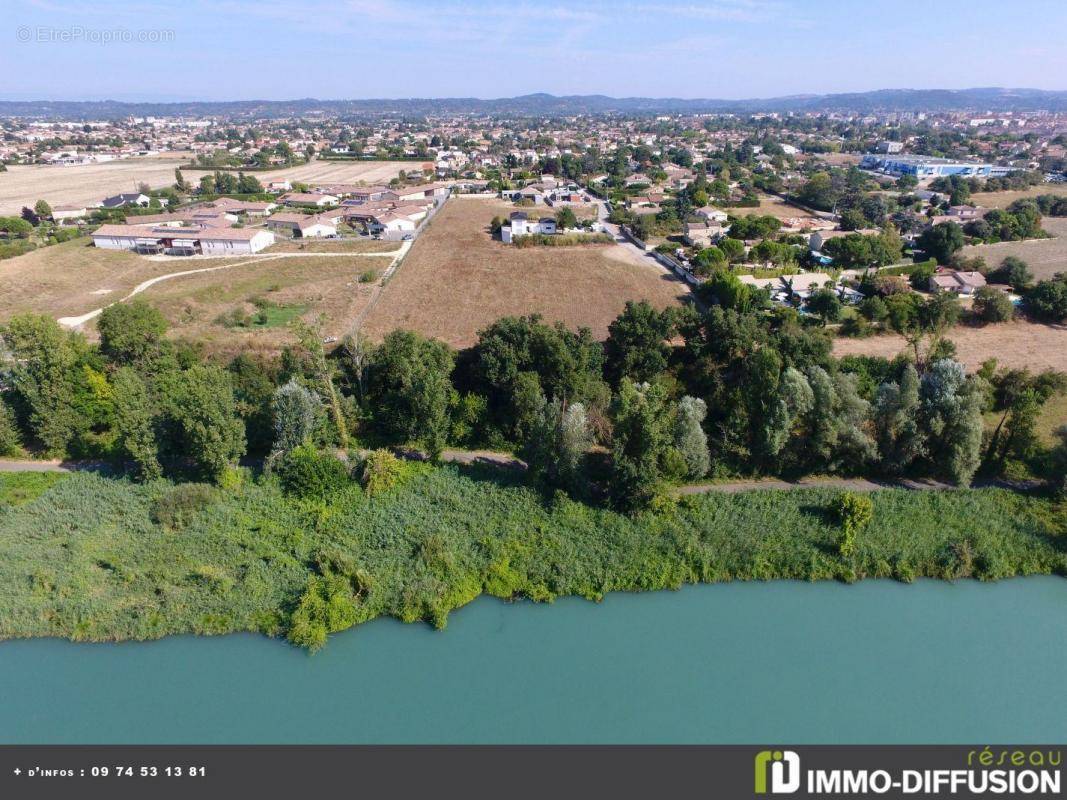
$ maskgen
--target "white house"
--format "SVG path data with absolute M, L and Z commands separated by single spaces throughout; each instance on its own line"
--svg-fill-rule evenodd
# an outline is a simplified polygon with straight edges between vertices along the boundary
M 308 215 L 296 213 L 278 213 L 269 218 L 266 223 L 269 228 L 286 234 L 294 238 L 318 238 L 334 236 L 337 234 L 336 222 L 326 215 Z
M 275 243 L 275 235 L 268 230 L 260 229 L 238 228 L 208 228 L 199 234 L 198 238 L 201 248 L 201 252 L 206 255 L 222 255 L 256 253 Z
M 376 234 L 385 233 L 405 233 L 414 232 L 417 227 L 417 223 L 410 215 L 400 212 L 390 210 L 377 214 L 370 219 L 367 225 L 369 231 Z
M 105 208 L 120 208 L 124 206 L 131 205 L 142 207 L 148 207 L 150 203 L 151 198 L 140 192 L 134 193 L 121 193 L 117 195 L 105 198 L 100 204 Z
M 549 235 L 557 233 L 556 219 L 549 217 L 544 217 L 537 220 L 532 220 L 523 212 L 513 212 L 509 218 L 509 223 L 501 227 L 501 238 L 504 243 L 512 243 L 513 239 L 518 236 L 544 234 Z
M 714 224 L 723 225 L 727 222 L 728 216 L 726 212 L 711 206 L 705 206 L 696 210 L 696 214 L 701 217 L 709 224 L 714 223 Z
M 948 292 L 968 296 L 972 295 L 980 288 L 986 286 L 986 279 L 982 274 L 976 271 L 940 270 L 929 279 L 929 289 L 934 292 Z

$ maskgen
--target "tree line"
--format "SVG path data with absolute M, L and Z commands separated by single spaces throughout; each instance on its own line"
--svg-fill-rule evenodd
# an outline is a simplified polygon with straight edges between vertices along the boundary
M 740 302 L 713 304 L 705 313 L 692 308 L 658 310 L 645 302 L 631 302 L 611 324 L 606 342 L 533 316 L 501 318 L 481 331 L 474 346 L 460 351 L 410 330 L 395 330 L 375 344 L 356 334 L 326 353 L 320 329 L 303 322 L 294 323 L 297 342 L 274 359 L 243 354 L 223 364 L 206 357 L 195 343 L 169 340 L 163 315 L 142 300 L 108 307 L 98 319 L 99 344 L 43 315 L 16 315 L 2 329 L 4 371 L 0 384 L 0 450 L 9 455 L 25 448 L 49 457 L 110 459 L 145 481 L 162 476 L 220 481 L 240 458 L 252 458 L 311 483 L 336 476 L 337 453 L 359 454 L 388 446 L 418 447 L 435 459 L 448 447 L 513 450 L 527 462 L 532 481 L 589 500 L 632 511 L 655 504 L 669 485 L 713 476 L 833 473 L 845 475 L 932 476 L 967 485 L 981 468 L 1044 456 L 1052 478 L 1054 457 L 1043 452 L 1033 430 L 1042 404 L 1065 388 L 1062 374 L 998 370 L 987 364 L 979 374 L 967 374 L 943 335 L 947 321 L 937 308 L 893 309 L 909 339 L 909 351 L 896 358 L 833 358 L 829 335 L 788 308 L 770 311 Z M 984 434 L 983 413 L 1001 413 L 994 440 Z

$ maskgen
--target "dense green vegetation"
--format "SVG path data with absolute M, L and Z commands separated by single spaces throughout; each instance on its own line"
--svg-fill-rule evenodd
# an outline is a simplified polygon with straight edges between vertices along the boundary
M 353 335 L 327 353 L 321 331 L 297 319 L 291 324 L 299 342 L 276 359 L 239 358 L 215 364 L 190 343 L 171 341 L 160 312 L 142 301 L 110 306 L 98 317 L 98 345 L 44 316 L 16 315 L 0 331 L 0 452 L 104 459 L 118 475 L 6 476 L 0 481 L 0 636 L 56 635 L 99 639 L 259 630 L 314 649 L 331 633 L 382 614 L 443 625 L 449 611 L 483 593 L 546 600 L 569 593 L 597 599 L 606 591 L 670 588 L 686 582 L 765 578 L 954 577 L 1066 572 L 1062 496 L 1067 486 L 1067 429 L 1053 442 L 1036 432 L 1041 409 L 1067 389 L 1064 375 L 999 369 L 993 361 L 968 376 L 944 334 L 959 316 L 958 303 L 942 295 L 886 294 L 880 315 L 908 338 L 908 354 L 895 358 L 834 359 L 823 319 L 766 307 L 764 295 L 719 272 L 708 285 L 710 309 L 660 309 L 632 302 L 610 326 L 607 341 L 534 317 L 503 317 L 482 330 L 475 345 L 461 352 L 412 331 L 394 330 L 377 345 Z M 978 473 L 1042 478 L 1042 496 L 987 489 L 955 492 L 878 491 L 870 500 L 823 491 L 678 497 L 677 485 L 711 476 L 829 474 L 938 477 L 966 487 Z M 527 462 L 528 470 L 446 467 L 396 457 L 412 448 L 438 462 L 448 447 L 509 449 Z
M 390 486 L 370 496 L 353 480 L 328 500 L 302 500 L 286 492 L 278 478 L 232 473 L 224 490 L 202 484 L 137 483 L 80 472 L 60 479 L 32 477 L 55 485 L 18 506 L 0 506 L 0 637 L 59 636 L 87 640 L 150 638 L 186 632 L 212 634 L 252 629 L 317 648 L 328 633 L 383 615 L 444 626 L 450 611 L 481 594 L 549 601 L 564 594 L 599 599 L 608 591 L 674 588 L 690 582 L 781 578 L 850 580 L 876 576 L 910 580 L 919 577 L 996 579 L 1018 574 L 1067 573 L 1063 508 L 1051 500 L 997 489 L 920 492 L 889 490 L 872 493 L 870 518 L 855 522 L 855 503 L 830 490 L 695 495 L 655 511 L 628 516 L 529 488 L 520 475 L 482 468 L 440 467 L 406 462 Z M 854 545 L 843 554 L 841 547 L 848 519 Z M 2 476 L 0 487 L 24 481 L 25 477 Z

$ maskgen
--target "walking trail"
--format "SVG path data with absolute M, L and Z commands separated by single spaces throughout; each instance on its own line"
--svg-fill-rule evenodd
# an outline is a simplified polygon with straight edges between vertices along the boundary
M 858 492 L 870 492 L 888 489 L 902 489 L 914 491 L 946 491 L 956 489 L 952 484 L 929 479 L 878 480 L 874 479 L 826 476 L 805 478 L 794 481 L 771 478 L 748 479 L 723 483 L 687 485 L 676 488 L 679 495 L 693 495 L 707 493 L 733 494 L 750 491 L 789 491 L 814 488 L 827 488 Z M 80 461 L 0 459 L 0 472 L 52 472 L 107 471 L 113 466 L 101 461 Z M 508 470 L 521 471 L 526 469 L 526 463 L 509 453 L 481 450 L 443 450 L 441 460 L 448 463 L 487 465 Z M 1018 491 L 1031 490 L 1042 485 L 1040 481 L 977 480 L 972 484 L 972 488 L 1003 488 Z M 414 460 L 425 460 L 426 456 L 418 451 L 399 449 L 397 455 Z

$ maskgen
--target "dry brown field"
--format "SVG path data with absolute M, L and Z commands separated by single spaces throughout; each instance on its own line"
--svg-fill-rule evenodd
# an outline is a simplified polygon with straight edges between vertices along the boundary
M 977 370 L 983 361 L 994 357 L 1002 367 L 1024 367 L 1037 371 L 1050 368 L 1067 372 L 1067 325 L 1053 325 L 1019 321 L 981 327 L 958 326 L 949 332 L 948 337 L 956 346 L 959 360 L 971 371 Z M 839 338 L 834 341 L 834 355 L 873 355 L 891 358 L 906 349 L 905 339 L 896 335 L 881 335 L 863 339 Z
M 340 338 L 350 331 L 352 322 L 365 307 L 376 290 L 377 282 L 361 283 L 359 277 L 370 269 L 379 275 L 389 264 L 389 259 L 354 255 L 350 257 L 316 257 L 262 258 L 228 269 L 177 278 L 154 285 L 138 295 L 160 310 L 170 322 L 170 336 L 202 342 L 208 352 L 229 355 L 245 352 L 275 353 L 296 339 L 284 322 L 267 327 L 227 327 L 219 318 L 236 310 L 255 315 L 257 308 L 252 301 L 261 298 L 310 322 L 324 318 L 323 335 Z
M 961 253 L 965 257 L 982 256 L 990 268 L 996 267 L 1006 256 L 1015 256 L 1028 263 L 1037 280 L 1051 278 L 1054 274 L 1067 271 L 1067 218 L 1059 218 L 1045 217 L 1042 224 L 1043 228 L 1055 238 L 1039 239 L 964 247 Z
M 973 204 L 987 208 L 1005 208 L 1016 200 L 1044 194 L 1067 195 L 1067 184 L 1045 184 L 1018 191 L 980 192 L 972 193 L 971 200 Z
M 400 171 L 419 171 L 422 162 L 406 161 L 331 161 L 315 160 L 310 163 L 287 168 L 253 173 L 264 185 L 269 181 L 286 180 L 309 183 L 314 182 L 384 184 L 397 177 Z M 190 170 L 191 175 L 196 170 Z
M 449 201 L 419 238 L 366 318 L 362 328 L 376 340 L 395 328 L 407 328 L 441 339 L 458 348 L 474 343 L 478 331 L 502 316 L 539 313 L 549 321 L 561 321 L 569 327 L 589 326 L 600 339 L 606 336 L 608 324 L 622 311 L 626 301 L 646 299 L 659 308 L 680 303 L 688 293 L 683 284 L 656 264 L 622 245 L 591 245 L 564 248 L 550 247 L 516 248 L 491 239 L 488 227 L 493 215 L 505 216 L 511 205 L 499 201 Z
M 42 313 L 57 317 L 81 315 L 126 296 L 137 284 L 154 277 L 182 270 L 205 266 L 222 266 L 242 259 L 213 259 L 209 262 L 175 259 L 164 262 L 152 261 L 132 253 L 97 249 L 86 236 L 69 242 L 39 249 L 21 256 L 0 261 L 0 323 L 14 314 L 24 312 Z
M 803 209 L 789 204 L 780 198 L 761 194 L 759 207 L 723 207 L 726 212 L 736 217 L 752 215 L 774 216 L 779 219 L 800 218 L 811 218 L 815 215 Z
M 137 191 L 140 183 L 146 183 L 152 188 L 162 188 L 174 183 L 174 169 L 180 166 L 187 181 L 195 184 L 201 176 L 214 170 L 185 167 L 190 161 L 189 153 L 167 153 L 156 156 L 118 160 L 106 163 L 71 166 L 30 165 L 10 165 L 6 172 L 0 172 L 0 215 L 18 213 L 23 206 L 33 206 L 37 200 L 44 199 L 52 205 L 93 205 L 111 194 Z M 390 161 L 384 162 L 314 161 L 308 164 L 289 168 L 251 173 L 263 183 L 285 179 L 302 182 L 317 181 L 336 183 L 386 183 L 401 171 L 419 167 L 419 162 Z
M 134 192 L 142 182 L 153 188 L 159 188 L 174 183 L 174 169 L 189 162 L 189 154 L 168 153 L 160 156 L 126 159 L 96 164 L 69 166 L 31 165 L 9 165 L 6 172 L 0 172 L 0 214 L 18 213 L 23 206 L 33 206 L 37 200 L 44 199 L 52 205 L 88 205 L 97 203 L 105 197 L 122 192 Z

